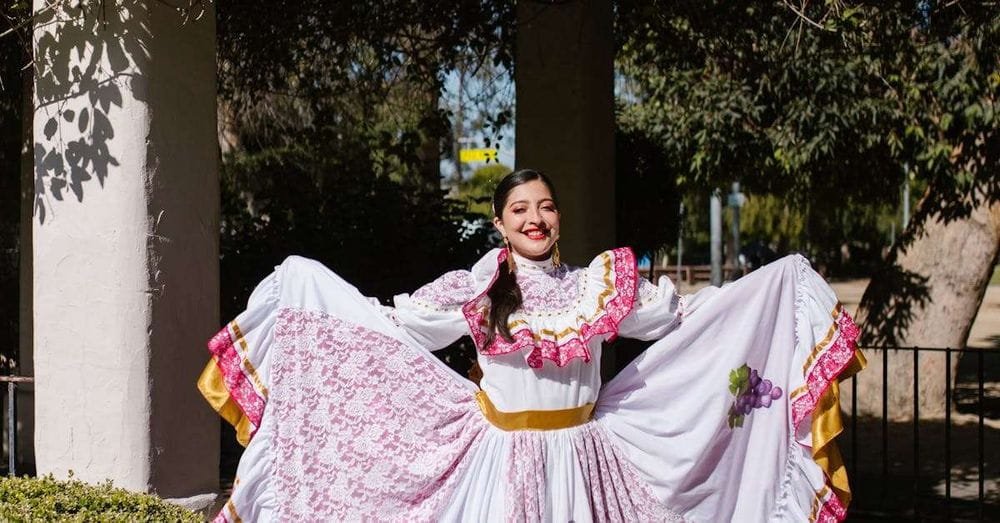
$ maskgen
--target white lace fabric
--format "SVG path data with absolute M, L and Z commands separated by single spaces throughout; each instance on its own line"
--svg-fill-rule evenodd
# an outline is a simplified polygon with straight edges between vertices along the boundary
M 247 308 L 212 350 L 223 355 L 238 347 L 222 368 L 236 403 L 247 406 L 257 428 L 239 465 L 233 494 L 217 521 L 384 521 L 832 521 L 843 519 L 846 508 L 831 489 L 830 479 L 811 458 L 809 424 L 819 397 L 853 358 L 856 330 L 822 279 L 800 258 L 785 258 L 732 285 L 681 298 L 667 279 L 656 286 L 637 277 L 631 251 L 607 251 L 586 268 L 526 265 L 516 274 L 526 302 L 522 317 L 534 335 L 558 322 L 579 328 L 602 301 L 606 310 L 615 298 L 628 298 L 606 332 L 578 334 L 590 358 L 575 354 L 560 366 L 557 353 L 534 367 L 526 356 L 540 345 L 527 345 L 508 352 L 479 351 L 483 388 L 500 411 L 566 408 L 596 402 L 592 422 L 563 430 L 505 432 L 489 424 L 477 409 L 474 384 L 453 372 L 429 352 L 470 333 L 468 306 L 482 294 L 503 259 L 494 250 L 469 271 L 452 271 L 410 295 L 397 296 L 393 309 L 373 304 L 331 271 L 308 259 L 290 258 L 257 288 Z M 739 427 L 732 424 L 734 370 L 750 366 L 787 393 L 766 407 L 742 415 Z M 601 387 L 599 368 L 601 342 L 615 335 L 657 340 L 612 381 Z M 591 296 L 590 284 L 606 285 Z

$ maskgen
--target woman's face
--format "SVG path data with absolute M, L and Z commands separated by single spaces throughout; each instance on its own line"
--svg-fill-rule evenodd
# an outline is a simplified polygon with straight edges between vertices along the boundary
M 541 260 L 547 258 L 552 247 L 558 239 L 560 215 L 549 188 L 541 180 L 533 180 L 517 186 L 509 192 L 500 217 L 494 217 L 494 225 L 509 242 L 512 249 L 521 256 L 535 260 Z

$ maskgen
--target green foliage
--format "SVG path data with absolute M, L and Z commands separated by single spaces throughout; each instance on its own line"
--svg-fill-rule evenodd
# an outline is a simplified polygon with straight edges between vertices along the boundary
M 19 244 L 21 158 L 23 117 L 24 75 L 32 75 L 31 70 L 22 71 L 23 66 L 31 61 L 30 24 L 0 39 L 0 296 L 5 297 L 0 302 L 0 366 L 6 372 L 17 359 L 18 344 L 19 294 L 18 268 Z M 30 13 L 30 2 L 1 2 L 0 9 L 0 32 L 23 23 Z
M 386 299 L 397 293 L 412 290 L 449 269 L 467 267 L 489 247 L 485 228 L 469 229 L 477 217 L 466 212 L 464 203 L 444 197 L 443 191 L 397 181 L 387 176 L 375 176 L 363 160 L 369 156 L 362 151 L 352 158 L 349 153 L 287 148 L 240 155 L 223 165 L 223 226 L 221 242 L 224 317 L 232 317 L 243 308 L 253 286 L 288 254 L 298 254 L 319 259 L 367 294 Z
M 488 164 L 476 168 L 472 175 L 462 181 L 458 190 L 458 198 L 467 202 L 470 212 L 483 216 L 488 220 L 492 218 L 494 214 L 491 206 L 493 192 L 499 180 L 512 171 L 510 167 L 502 164 Z
M 385 2 L 297 2 L 283 7 L 281 16 L 275 17 L 273 2 L 257 0 L 250 2 L 224 2 L 217 4 L 220 96 L 224 122 L 238 139 L 237 148 L 251 150 L 261 147 L 298 145 L 303 132 L 338 137 L 349 135 L 365 137 L 377 173 L 398 177 L 418 176 L 428 188 L 438 186 L 440 157 L 452 154 L 450 112 L 438 108 L 446 72 L 460 66 L 475 71 L 488 62 L 488 69 L 510 70 L 514 10 L 510 3 L 393 0 Z M 505 110 L 497 118 L 505 122 Z
M 807 217 L 803 210 L 793 207 L 783 199 L 773 195 L 765 195 L 755 196 L 748 196 L 745 204 L 741 210 L 740 217 L 741 235 L 750 238 L 762 240 L 769 245 L 773 245 L 776 252 L 785 252 L 795 249 L 801 249 Z
M 60 481 L 49 476 L 41 478 L 0 478 L 0 518 L 4 521 L 94 521 L 111 522 L 156 521 L 199 522 L 204 520 L 200 515 L 165 502 L 156 496 L 131 492 L 113 487 L 110 481 L 94 486 L 76 480 Z
M 976 202 L 1000 198 L 1000 177 L 995 167 L 1000 153 L 997 112 L 1000 12 L 989 3 L 819 2 L 796 14 L 787 2 L 739 3 L 725 2 L 660 1 L 654 2 L 619 2 L 617 32 L 622 41 L 618 60 L 623 82 L 621 125 L 663 145 L 668 170 L 675 173 L 684 190 L 703 194 L 738 180 L 749 194 L 777 194 L 790 212 L 804 216 L 806 238 L 814 253 L 829 257 L 843 239 L 864 229 L 865 242 L 884 233 L 885 204 L 896 204 L 906 165 L 928 192 L 914 219 L 917 224 L 935 214 L 951 220 L 966 215 Z

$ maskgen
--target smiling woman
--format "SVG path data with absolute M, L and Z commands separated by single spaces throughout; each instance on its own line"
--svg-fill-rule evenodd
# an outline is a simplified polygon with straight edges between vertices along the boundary
M 534 260 L 547 259 L 551 250 L 557 249 L 560 216 L 551 181 L 543 174 L 537 171 L 525 169 L 510 174 L 499 183 L 494 194 L 494 216 L 493 223 L 502 236 L 507 247 L 521 256 Z
M 232 496 L 217 520 L 594 521 L 830 521 L 844 518 L 850 493 L 833 439 L 840 430 L 836 380 L 864 364 L 854 344 L 858 331 L 829 288 L 802 257 L 785 257 L 728 286 L 681 297 L 666 277 L 657 286 L 638 276 L 633 252 L 625 247 L 602 252 L 586 267 L 570 267 L 557 260 L 560 217 L 553 184 L 538 171 L 520 170 L 502 179 L 494 194 L 495 225 L 507 241 L 468 270 L 452 271 L 410 294 L 396 295 L 393 308 L 380 306 L 317 262 L 291 256 L 255 289 L 247 309 L 209 342 L 213 357 L 198 384 L 210 403 L 232 424 L 247 447 L 240 463 Z M 610 382 L 600 382 L 602 344 L 619 335 L 655 342 Z M 471 335 L 483 375 L 478 386 L 450 370 L 429 353 Z

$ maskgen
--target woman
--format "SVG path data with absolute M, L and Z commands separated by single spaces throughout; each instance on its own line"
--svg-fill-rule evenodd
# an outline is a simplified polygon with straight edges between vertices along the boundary
M 790 521 L 843 519 L 850 494 L 833 440 L 840 428 L 836 381 L 864 364 L 853 343 L 858 331 L 823 281 L 799 255 L 781 259 L 730 285 L 681 298 L 665 277 L 657 287 L 638 276 L 633 253 L 627 247 L 602 253 L 583 269 L 560 264 L 558 252 L 560 217 L 552 183 L 537 171 L 521 170 L 504 177 L 494 193 L 494 223 L 506 245 L 485 255 L 470 271 L 452 271 L 411 294 L 395 296 L 394 307 L 381 307 L 317 262 L 291 256 L 256 288 L 245 311 L 209 342 L 213 358 L 198 384 L 210 403 L 234 426 L 245 448 L 231 497 L 217 520 L 580 521 L 605 520 Z M 602 389 L 599 365 L 602 342 L 620 336 L 657 341 Z M 429 352 L 445 347 L 463 335 L 472 335 L 483 376 L 479 387 L 451 371 Z

